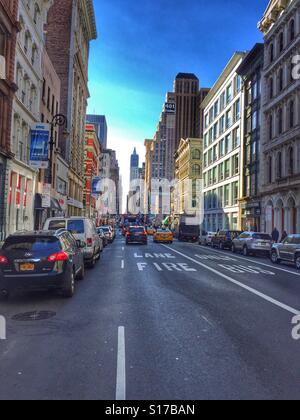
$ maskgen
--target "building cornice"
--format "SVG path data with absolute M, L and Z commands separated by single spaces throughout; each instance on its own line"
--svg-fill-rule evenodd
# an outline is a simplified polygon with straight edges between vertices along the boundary
M 271 0 L 261 20 L 258 24 L 258 27 L 261 32 L 265 35 L 271 30 L 274 25 L 278 20 L 285 10 L 293 3 L 297 1 L 298 0 Z

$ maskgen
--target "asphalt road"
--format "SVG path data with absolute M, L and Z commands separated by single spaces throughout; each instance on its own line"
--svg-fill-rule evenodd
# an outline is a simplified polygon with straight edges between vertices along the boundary
M 108 247 L 94 270 L 89 270 L 84 281 L 78 283 L 75 298 L 67 300 L 55 295 L 41 294 L 16 296 L 7 302 L 1 302 L 0 313 L 7 319 L 7 340 L 0 342 L 0 399 L 39 399 L 152 400 L 245 399 L 300 399 L 300 342 L 292 338 L 292 319 L 300 310 L 300 272 L 291 266 L 273 266 L 267 258 L 247 258 L 227 252 L 216 251 L 196 245 L 175 242 L 170 246 L 154 244 L 150 241 L 148 246 L 125 246 L 123 237 L 119 237 L 112 246 Z M 28 321 L 22 320 L 27 312 L 34 312 Z M 46 318 L 39 321 L 39 315 Z

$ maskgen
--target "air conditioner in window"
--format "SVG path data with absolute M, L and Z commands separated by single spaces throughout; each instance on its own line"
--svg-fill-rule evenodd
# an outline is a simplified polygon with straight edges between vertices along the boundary
M 0 79 L 6 79 L 6 62 L 5 57 L 0 55 Z

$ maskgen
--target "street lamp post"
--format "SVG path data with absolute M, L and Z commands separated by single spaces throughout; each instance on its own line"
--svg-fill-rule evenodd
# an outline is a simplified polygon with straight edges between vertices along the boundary
M 52 187 L 52 181 L 53 183 L 52 176 L 52 175 L 53 153 L 55 144 L 54 135 L 54 131 L 56 127 L 65 127 L 66 130 L 67 128 L 67 117 L 62 114 L 58 114 L 54 116 L 50 125 L 51 125 L 50 142 L 49 144 L 50 148 L 49 169 L 49 183 Z

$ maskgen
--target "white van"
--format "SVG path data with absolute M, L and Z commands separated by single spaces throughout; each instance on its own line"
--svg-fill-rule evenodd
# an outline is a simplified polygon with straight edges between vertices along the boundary
M 83 250 L 85 263 L 92 268 L 95 266 L 97 260 L 99 260 L 101 256 L 101 252 L 103 251 L 103 241 L 99 236 L 96 229 L 94 222 L 90 219 L 82 217 L 78 217 L 62 218 L 59 217 L 55 218 L 51 218 L 47 219 L 44 226 L 44 230 L 56 231 L 59 229 L 65 229 L 72 233 L 76 240 L 80 240 L 85 242 L 86 246 Z

